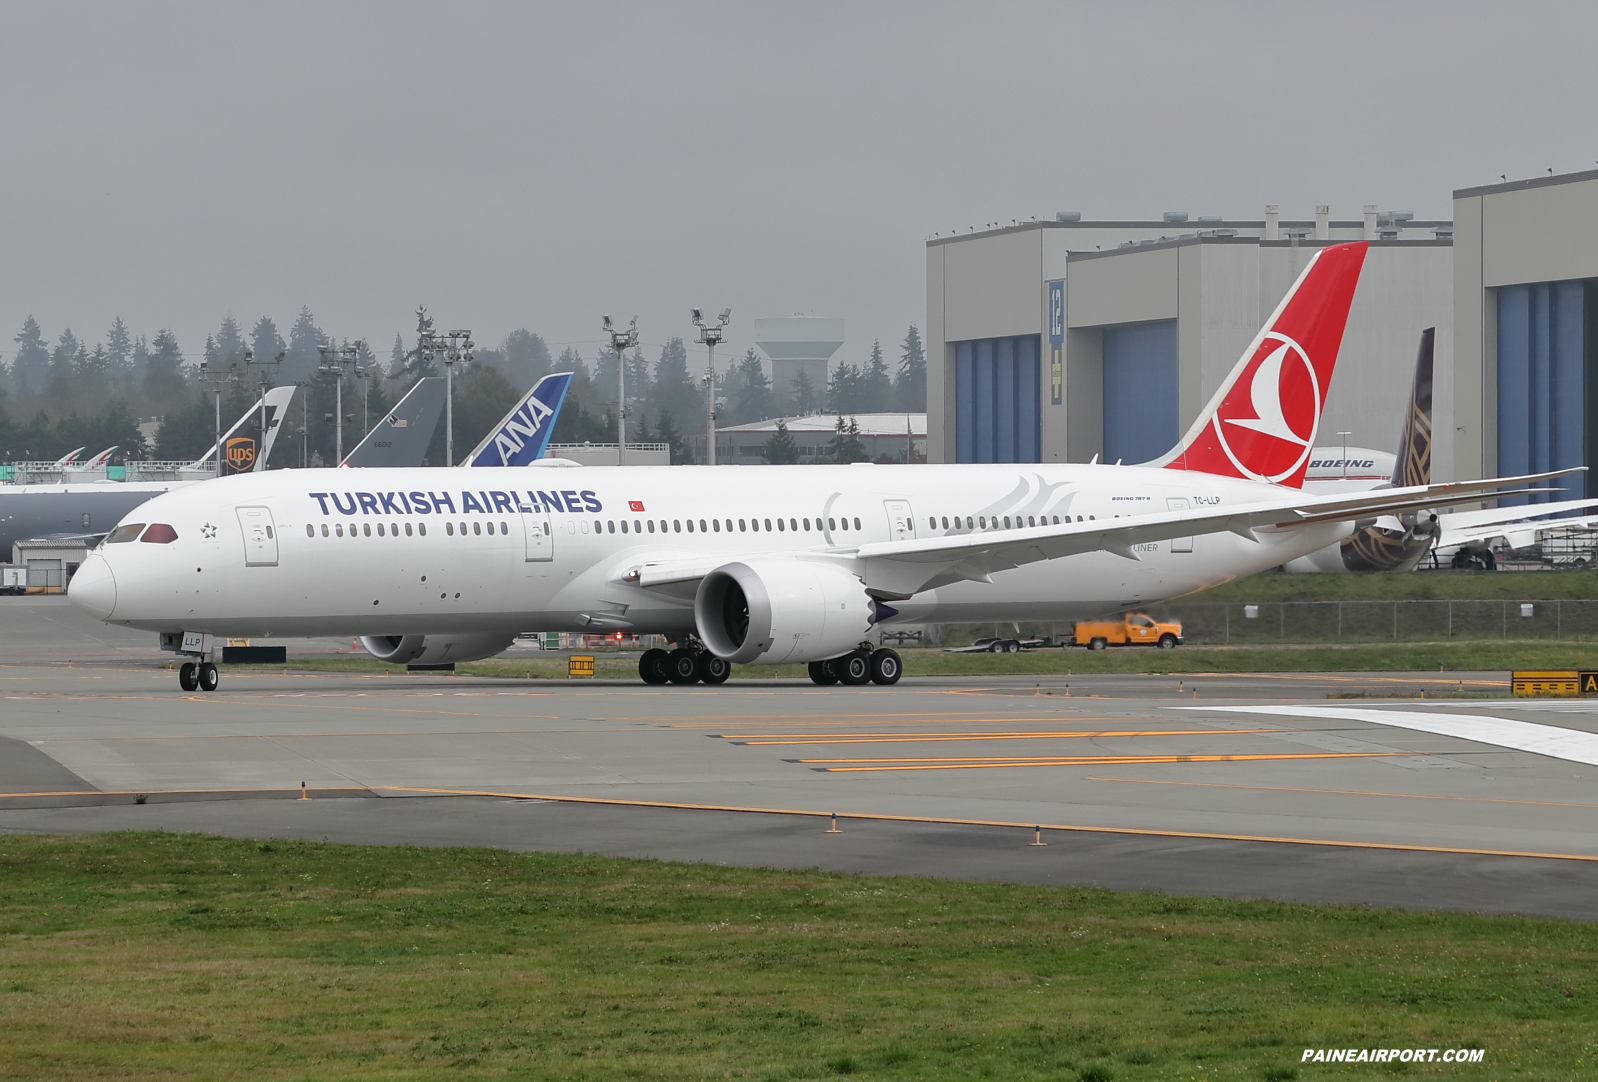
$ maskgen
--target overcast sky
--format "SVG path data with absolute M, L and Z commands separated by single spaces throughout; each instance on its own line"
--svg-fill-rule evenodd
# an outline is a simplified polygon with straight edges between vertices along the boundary
M 758 316 L 805 313 L 846 318 L 850 359 L 924 321 L 925 239 L 936 231 L 1078 209 L 1088 218 L 1156 218 L 1166 209 L 1258 219 L 1269 201 L 1296 218 L 1329 201 L 1335 218 L 1356 217 L 1365 202 L 1447 219 L 1453 188 L 1595 167 L 1598 4 L 737 3 L 733 4 L 0 3 L 0 346 L 33 314 L 53 341 L 65 325 L 93 342 L 118 314 L 140 335 L 170 326 L 191 355 L 228 312 L 246 326 L 268 313 L 285 332 L 304 303 L 326 331 L 387 347 L 425 302 L 443 327 L 471 327 L 484 345 L 521 326 L 594 356 L 601 314 L 636 315 L 650 356 L 669 335 L 691 336 L 687 308 L 734 309 L 728 342 L 741 354 Z

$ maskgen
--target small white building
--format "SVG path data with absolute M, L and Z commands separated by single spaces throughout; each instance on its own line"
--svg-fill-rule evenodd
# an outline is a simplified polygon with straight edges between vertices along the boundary
M 73 575 L 86 557 L 88 548 L 84 540 L 46 538 L 18 540 L 12 546 L 12 564 L 27 568 L 27 593 L 59 593 L 65 590 Z
M 733 464 L 762 464 L 766 442 L 776 434 L 779 422 L 784 423 L 798 448 L 800 464 L 827 461 L 831 456 L 829 445 L 837 434 L 840 414 L 824 414 L 769 419 L 717 429 L 717 462 Z M 880 413 L 842 414 L 841 419 L 845 426 L 858 425 L 857 436 L 871 460 L 889 462 L 926 462 L 927 415 L 923 413 Z

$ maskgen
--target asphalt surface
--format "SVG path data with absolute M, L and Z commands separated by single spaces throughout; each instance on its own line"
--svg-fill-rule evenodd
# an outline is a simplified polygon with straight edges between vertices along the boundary
M 247 671 L 226 672 L 219 692 L 183 694 L 148 635 L 104 628 L 55 598 L 0 599 L 0 831 L 67 832 L 146 828 L 388 844 L 477 845 L 738 864 L 1061 884 L 1240 897 L 1598 918 L 1598 767 L 1589 751 L 1598 723 L 1588 702 L 1435 697 L 1504 694 L 1508 673 L 1080 676 L 1062 670 L 1046 677 L 906 680 L 894 688 L 828 688 L 777 680 L 737 680 L 718 688 L 412 675 Z

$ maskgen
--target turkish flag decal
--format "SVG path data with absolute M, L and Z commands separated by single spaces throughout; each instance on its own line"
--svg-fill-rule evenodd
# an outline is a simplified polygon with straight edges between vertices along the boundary
M 639 501 L 629 501 L 629 510 L 635 512 L 644 512 L 645 508 L 643 502 Z

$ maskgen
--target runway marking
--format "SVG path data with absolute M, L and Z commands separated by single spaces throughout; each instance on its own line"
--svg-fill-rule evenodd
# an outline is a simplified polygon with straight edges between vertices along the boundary
M 191 734 L 169 735 L 44 737 L 29 742 L 39 744 L 49 744 L 75 742 L 90 742 L 99 743 L 148 741 L 152 742 L 222 740 L 329 739 L 419 737 L 498 735 L 555 735 L 577 733 L 606 733 L 612 730 L 598 729 L 552 729 L 534 730 L 457 730 L 437 731 L 429 730 L 412 732 L 400 731 L 366 731 L 321 733 L 313 732 L 286 733 L 266 732 L 238 734 Z
M 959 711 L 936 711 L 932 712 L 827 714 L 808 713 L 800 714 L 722 715 L 708 720 L 701 715 L 645 716 L 626 717 L 594 716 L 591 720 L 620 720 L 692 723 L 699 726 L 714 724 L 723 726 L 736 721 L 778 721 L 782 720 L 823 721 L 847 721 L 857 719 L 881 723 L 889 719 L 931 719 L 946 718 L 977 723 L 984 721 L 1012 724 L 1029 721 L 1056 723 L 1063 719 L 1058 715 L 1039 717 L 971 718 L 967 713 Z M 1119 720 L 1111 717 L 1085 717 L 1077 720 Z
M 1122 783 L 1200 787 L 1214 787 L 1252 790 L 1293 792 L 1425 800 L 1476 802 L 1598 809 L 1598 804 L 1474 797 L 1443 795 L 1398 793 L 1276 786 L 1261 786 L 1236 783 L 1214 783 L 1153 779 L 1137 779 L 1102 777 L 1090 777 L 1086 780 Z
M 715 739 L 724 739 L 740 746 L 776 746 L 794 744 L 830 744 L 920 742 L 1073 738 L 1171 736 L 1294 732 L 1298 729 L 1207 729 L 1203 730 L 1118 730 L 967 733 L 841 734 L 771 734 L 738 735 L 708 734 Z
M 823 819 L 835 814 L 842 821 L 874 821 L 1003 827 L 1029 832 L 1040 826 L 1043 830 L 1205 840 L 1239 841 L 1412 852 L 1426 852 L 1598 862 L 1598 855 L 1438 846 L 1411 844 L 1137 828 L 899 815 L 881 813 L 843 812 L 687 803 L 474 790 L 387 786 L 373 786 L 374 791 L 409 792 L 443 795 L 489 797 L 545 802 L 801 816 Z
M 1149 765 L 1178 763 L 1360 758 L 1367 757 L 1410 756 L 1410 752 L 1329 752 L 1323 753 L 1225 754 L 1057 757 L 943 760 L 935 759 L 833 759 L 793 760 L 799 763 L 907 763 L 912 765 L 833 766 L 811 768 L 820 772 L 855 772 L 910 771 L 1056 766 Z
M 1598 734 L 1550 725 L 1496 717 L 1406 710 L 1297 706 L 1278 706 L 1205 707 L 1209 710 L 1352 720 L 1451 737 L 1588 765 L 1598 765 Z

